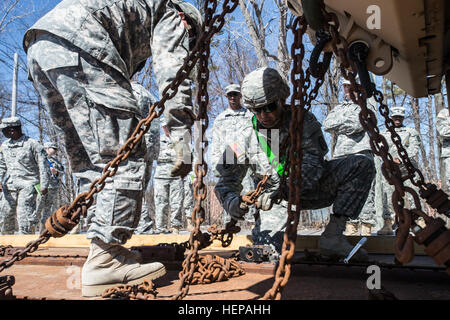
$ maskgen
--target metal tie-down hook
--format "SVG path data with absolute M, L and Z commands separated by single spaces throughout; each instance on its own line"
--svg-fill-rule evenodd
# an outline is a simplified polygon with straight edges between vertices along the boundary
M 316 37 L 317 41 L 315 46 L 311 54 L 310 61 L 310 67 L 309 67 L 311 75 L 316 78 L 322 78 L 329 67 L 331 59 L 333 52 L 324 52 L 323 61 L 319 63 L 319 59 L 325 45 L 332 39 L 329 33 L 322 30 L 316 31 Z
M 351 43 L 348 48 L 348 55 L 349 59 L 353 61 L 356 64 L 357 70 L 361 84 L 366 92 L 367 98 L 370 98 L 373 94 L 375 90 L 375 84 L 371 81 L 367 67 L 366 62 L 369 52 L 369 47 L 367 43 L 363 41 L 359 40 Z

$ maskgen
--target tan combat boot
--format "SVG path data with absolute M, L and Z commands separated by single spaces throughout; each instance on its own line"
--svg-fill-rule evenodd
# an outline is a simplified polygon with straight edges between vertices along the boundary
M 82 295 L 87 297 L 100 296 L 105 289 L 126 284 L 131 285 L 142 283 L 144 281 L 150 281 L 163 276 L 166 272 L 164 265 L 158 262 L 145 264 L 141 264 L 128 256 L 124 255 L 126 249 L 119 245 L 113 245 L 105 243 L 98 239 L 93 239 L 90 246 L 90 251 L 87 259 L 82 269 Z
M 187 217 L 186 220 L 186 230 L 190 232 L 194 229 L 194 224 L 191 217 Z
M 179 226 L 173 226 L 175 227 L 171 227 L 169 231 L 174 234 L 177 234 L 178 235 L 180 231 L 181 227 Z
M 358 236 L 359 234 L 359 232 L 358 223 L 350 222 L 346 222 L 346 227 L 344 233 L 344 235 L 349 236 Z
M 367 223 L 361 223 L 361 236 L 370 236 L 372 232 L 372 225 Z
M 319 239 L 318 244 L 319 251 L 322 255 L 339 259 L 347 257 L 350 252 L 354 246 L 349 243 L 343 233 L 346 227 L 347 217 L 343 216 L 337 217 L 333 213 L 330 217 L 330 221 Z M 361 248 L 355 253 L 352 259 L 362 261 L 368 261 L 368 256 L 367 251 Z
M 378 229 L 377 235 L 393 235 L 394 233 L 392 228 L 393 226 L 393 219 L 386 219 L 385 218 L 383 227 L 379 230 Z

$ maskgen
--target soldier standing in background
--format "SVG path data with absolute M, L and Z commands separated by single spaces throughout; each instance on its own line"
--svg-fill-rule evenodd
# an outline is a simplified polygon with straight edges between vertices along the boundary
M 24 49 L 27 54 L 29 76 L 45 105 L 54 125 L 61 132 L 72 170 L 78 178 L 86 178 L 88 183 L 101 176 L 104 166 L 116 156 L 118 150 L 128 139 L 142 118 L 142 114 L 129 80 L 144 67 L 148 58 L 152 56 L 152 65 L 160 95 L 173 80 L 194 46 L 202 24 L 200 12 L 190 3 L 178 0 L 63 0 L 52 10 L 34 24 L 24 35 Z M 96 196 L 96 209 L 86 236 L 91 239 L 90 252 L 82 270 L 82 296 L 98 296 L 107 288 L 125 284 L 134 284 L 152 280 L 165 274 L 165 266 L 158 262 L 143 264 L 138 263 L 134 254 L 123 246 L 131 237 L 138 223 L 142 205 L 145 147 L 143 140 L 129 156 L 127 160 L 120 163 L 116 175 L 105 180 L 105 187 Z M 184 176 L 191 170 L 189 141 L 184 138 L 189 135 L 194 120 L 192 108 L 192 80 L 188 78 L 180 83 L 176 95 L 165 103 L 165 118 L 172 133 L 176 151 L 176 159 L 169 173 L 173 176 Z
M 59 208 L 58 203 L 58 198 L 59 190 L 61 183 L 61 178 L 64 173 L 64 168 L 57 158 L 56 156 L 58 148 L 56 144 L 52 142 L 47 142 L 43 145 L 47 154 L 47 158 L 49 165 L 49 179 L 48 192 L 44 195 L 39 195 L 37 203 L 37 216 L 40 220 L 39 232 L 42 232 L 45 228 L 45 223 L 49 216 Z
M 22 133 L 20 118 L 14 117 L 3 119 L 0 128 L 7 139 L 2 143 L 0 155 L 0 181 L 2 181 L 0 188 L 3 194 L 3 200 L 0 207 L 0 234 L 13 234 L 15 230 L 15 219 L 17 215 L 18 231 L 19 234 L 32 234 L 39 223 L 39 217 L 36 213 L 36 198 L 39 191 L 45 196 L 47 193 L 49 182 L 48 171 L 49 173 L 49 165 L 47 161 L 47 155 L 42 145 L 35 140 Z
M 330 111 L 323 123 L 323 130 L 336 135 L 336 142 L 335 149 L 333 153 L 333 159 L 337 159 L 351 155 L 359 154 L 365 156 L 374 161 L 374 157 L 370 147 L 369 138 L 362 126 L 359 119 L 360 108 L 359 105 L 353 103 L 350 97 L 350 81 L 344 79 L 343 84 L 345 95 L 345 100 Z M 375 203 L 375 180 L 374 178 L 368 197 L 357 220 L 348 220 L 345 235 L 370 235 L 376 224 Z M 374 104 L 368 102 L 367 107 L 376 113 L 376 109 Z
M 172 232 L 177 234 L 182 227 L 182 209 L 184 192 L 183 181 L 180 177 L 170 177 L 170 170 L 173 166 L 175 158 L 174 144 L 171 139 L 171 133 L 165 124 L 162 127 L 165 133 L 160 136 L 160 150 L 155 171 L 154 180 L 155 221 L 156 228 L 155 234 Z M 169 222 L 171 227 L 167 228 Z
M 441 159 L 440 164 L 442 168 L 441 171 L 441 176 L 443 188 L 448 192 L 450 189 L 450 122 L 449 109 L 445 108 L 438 113 L 436 121 L 436 127 L 439 137 L 441 141 L 441 152 L 440 157 Z
M 416 158 L 418 155 L 420 144 L 420 134 L 413 128 L 404 126 L 403 123 L 405 116 L 405 107 L 393 106 L 391 109 L 391 114 L 390 116 L 394 123 L 395 127 L 395 131 L 400 137 L 402 145 L 404 146 L 410 159 L 412 164 L 417 168 L 417 163 Z M 383 213 L 382 217 L 384 221 L 383 227 L 376 233 L 379 235 L 392 235 L 393 233 L 394 217 L 393 219 L 394 211 L 392 204 L 392 194 L 394 190 L 393 186 L 389 184 L 383 175 L 383 181 L 382 185 L 383 193 L 382 199 L 383 207 Z M 392 156 L 395 163 L 399 164 L 402 175 L 403 176 L 407 175 L 406 167 L 402 163 L 400 157 L 399 159 L 398 151 L 395 145 L 393 143 L 389 131 L 386 129 L 380 132 L 387 141 L 389 148 L 389 152 Z M 410 181 L 406 180 L 404 185 L 409 187 L 414 188 Z M 413 200 L 407 194 L 406 198 L 406 202 Z
M 228 100 L 229 106 L 226 110 L 219 114 L 214 121 L 212 131 L 211 158 L 211 164 L 215 177 L 219 176 L 216 166 L 224 159 L 223 155 L 228 146 L 232 149 L 240 148 L 237 136 L 241 134 L 245 127 L 251 128 L 251 123 L 252 113 L 242 106 L 242 98 L 240 85 L 236 84 L 230 84 L 225 89 L 226 95 Z M 251 170 L 249 170 L 242 182 L 243 186 L 242 193 L 244 194 L 255 189 L 256 185 L 251 175 Z M 245 216 L 245 220 L 251 224 L 255 223 L 254 215 L 258 212 L 255 208 L 251 207 Z M 222 214 L 224 225 L 229 221 L 230 217 L 225 209 Z

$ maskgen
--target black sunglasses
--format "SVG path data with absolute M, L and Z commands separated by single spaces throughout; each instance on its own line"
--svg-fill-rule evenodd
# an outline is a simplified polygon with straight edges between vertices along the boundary
M 229 97 L 234 97 L 242 95 L 238 92 L 231 92 L 226 95 Z
M 270 113 L 274 111 L 278 108 L 278 106 L 277 102 L 273 102 L 269 104 L 262 107 L 254 108 L 249 108 L 250 111 L 255 114 L 259 114 L 263 111 L 266 113 Z

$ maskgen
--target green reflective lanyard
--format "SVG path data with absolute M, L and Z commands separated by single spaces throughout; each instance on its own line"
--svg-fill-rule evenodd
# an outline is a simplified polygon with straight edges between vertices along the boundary
M 276 157 L 270 148 L 270 147 L 267 143 L 266 139 L 258 134 L 257 125 L 257 120 L 255 116 L 253 116 L 252 119 L 253 127 L 256 134 L 258 140 L 262 149 L 268 158 L 270 163 L 271 164 L 275 166 Z M 280 161 L 277 166 L 276 170 L 279 176 L 283 176 L 284 172 L 285 162 L 285 156 L 280 157 Z

